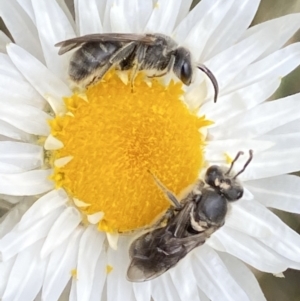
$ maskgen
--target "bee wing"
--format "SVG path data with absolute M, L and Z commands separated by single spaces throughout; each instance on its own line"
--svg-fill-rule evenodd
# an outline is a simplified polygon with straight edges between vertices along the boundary
M 133 257 L 127 272 L 127 277 L 129 281 L 138 282 L 142 282 L 146 281 L 151 280 L 161 275 L 173 267 L 193 249 L 205 243 L 207 236 L 205 232 L 180 239 L 176 238 L 171 239 L 166 245 L 158 245 L 150 250 L 151 254 L 149 257 L 137 255 Z
M 167 267 L 163 267 L 157 271 L 157 270 L 149 268 L 148 266 L 145 266 L 144 262 L 138 259 L 134 258 L 131 262 L 129 267 L 127 271 L 127 278 L 129 281 L 136 282 L 143 282 L 151 280 L 156 278 L 161 275 L 169 269 Z
M 178 237 L 178 238 L 182 237 L 184 232 L 185 232 L 188 225 L 187 222 L 190 218 L 190 214 L 195 206 L 194 202 L 188 201 L 184 206 L 183 208 L 177 215 L 174 219 L 174 221 L 167 227 L 171 227 L 175 225 L 175 230 L 174 228 L 173 233 L 174 237 Z
M 112 33 L 104 33 L 102 34 L 92 34 L 79 37 L 63 41 L 55 44 L 56 47 L 60 47 L 58 54 L 61 55 L 88 42 L 107 42 L 114 41 L 127 43 L 130 42 L 135 41 L 143 43 L 147 45 L 150 45 L 154 43 L 156 39 L 155 35 L 150 34 L 144 35 L 140 34 Z

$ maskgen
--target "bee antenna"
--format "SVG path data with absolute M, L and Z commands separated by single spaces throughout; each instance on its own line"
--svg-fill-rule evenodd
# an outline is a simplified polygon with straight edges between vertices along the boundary
M 231 171 L 233 167 L 235 162 L 237 161 L 240 156 L 244 154 L 244 152 L 240 151 L 239 151 L 234 159 L 231 163 L 230 167 L 226 173 L 224 174 L 227 175 L 231 172 Z
M 201 64 L 197 66 L 198 69 L 202 71 L 208 76 L 212 83 L 214 88 L 215 93 L 214 98 L 214 103 L 216 103 L 218 98 L 219 90 L 218 82 L 216 78 L 212 72 L 206 66 L 202 64 Z
M 244 166 L 233 178 L 234 179 L 236 179 L 240 174 L 244 172 L 246 168 L 252 160 L 253 158 L 253 150 L 249 150 L 249 158 L 246 162 Z
M 173 192 L 172 192 L 164 186 L 158 178 L 149 170 L 147 170 L 149 173 L 153 178 L 156 184 L 164 193 L 170 201 L 174 204 L 176 208 L 180 208 L 181 206 L 180 202 L 178 200 L 174 194 Z

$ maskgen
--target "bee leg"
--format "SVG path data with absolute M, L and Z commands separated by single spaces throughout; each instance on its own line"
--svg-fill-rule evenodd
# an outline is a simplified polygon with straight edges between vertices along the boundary
M 105 64 L 101 69 L 97 69 L 97 75 L 95 75 L 95 77 L 88 81 L 85 85 L 85 87 L 87 87 L 96 83 L 103 78 L 103 77 L 108 71 L 112 66 L 112 64 L 108 62 L 108 63 Z
M 142 46 L 144 45 L 139 45 L 136 51 L 136 57 L 134 65 L 132 69 L 130 78 L 131 88 L 132 93 L 133 91 L 133 86 L 134 80 L 137 74 L 137 73 L 141 68 L 141 66 L 145 58 L 146 52 L 146 47 Z
M 174 193 L 164 186 L 162 182 L 149 170 L 148 171 L 153 178 L 156 184 L 162 191 L 165 195 L 172 203 L 175 207 L 175 208 L 179 210 L 182 209 L 182 205 L 175 195 Z
M 172 206 L 159 218 L 151 228 L 158 228 L 162 226 L 162 224 L 168 224 L 168 223 L 174 216 L 176 211 L 178 211 L 179 210 Z
M 155 78 L 164 76 L 169 72 L 166 71 L 160 74 L 156 74 L 147 76 L 149 78 Z
M 179 246 L 183 247 L 189 252 L 193 249 L 198 246 L 203 245 L 209 236 L 204 232 L 201 232 L 201 233 L 193 235 L 186 237 L 180 238 L 176 237 L 171 239 L 168 243 L 174 247 Z M 167 250 L 169 251 L 168 253 L 170 254 L 175 253 L 171 251 L 173 250 Z M 175 250 L 177 249 L 175 248 L 174 248 Z
M 110 59 L 110 61 L 113 65 L 114 64 L 121 62 L 121 61 L 126 59 L 131 55 L 133 51 L 136 47 L 136 42 L 133 42 L 129 43 L 124 46 L 119 50 L 114 53 Z
M 130 42 L 114 53 L 111 57 L 109 61 L 111 65 L 118 65 L 122 63 L 122 61 L 124 61 L 128 59 L 131 56 L 135 49 L 137 44 L 136 42 Z M 120 69 L 123 70 L 125 69 Z
M 175 56 L 173 55 L 171 55 L 170 60 L 167 67 L 167 71 L 165 72 L 169 73 L 173 68 L 175 61 Z
M 169 73 L 173 68 L 173 66 L 175 61 L 175 57 L 172 55 L 168 64 L 167 67 L 164 72 L 159 74 L 149 75 L 148 78 L 152 78 L 165 76 L 165 75 L 169 74 Z

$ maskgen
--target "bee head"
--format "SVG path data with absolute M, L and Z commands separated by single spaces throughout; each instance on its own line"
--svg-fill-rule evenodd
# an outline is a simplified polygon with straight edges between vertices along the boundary
M 242 169 L 234 175 L 231 172 L 234 164 L 242 153 L 243 152 L 239 152 L 231 164 L 230 168 L 227 171 L 222 167 L 215 165 L 212 166 L 207 169 L 205 177 L 205 182 L 214 189 L 220 194 L 224 196 L 228 201 L 235 201 L 239 199 L 243 196 L 243 188 L 237 178 L 246 168 L 251 161 L 253 156 L 252 149 L 249 152 L 249 158 Z
M 174 63 L 173 70 L 175 74 L 184 84 L 188 86 L 190 85 L 192 80 L 193 70 L 191 62 L 191 56 L 190 52 L 186 49 L 182 47 L 178 47 L 175 51 L 174 56 L 175 54 L 175 59 Z
M 223 168 L 219 166 L 215 165 L 211 166 L 207 170 L 205 177 L 205 182 L 213 188 L 220 194 L 225 196 L 224 197 L 229 201 L 233 201 L 237 200 L 241 198 L 243 194 L 243 188 L 237 179 L 230 175 L 225 173 Z

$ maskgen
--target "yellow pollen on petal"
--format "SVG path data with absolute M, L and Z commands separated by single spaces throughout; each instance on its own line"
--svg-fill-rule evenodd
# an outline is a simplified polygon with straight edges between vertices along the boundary
M 229 164 L 231 164 L 233 160 L 231 157 L 232 156 L 230 156 L 226 153 L 224 153 L 226 163 Z
M 113 268 L 111 265 L 107 265 L 106 268 L 106 273 L 108 274 L 112 272 Z
M 77 279 L 77 269 L 72 269 L 71 271 L 71 275 L 73 279 Z
M 103 212 L 103 217 L 98 224 L 98 229 L 107 232 L 126 232 L 148 226 L 169 207 L 170 203 L 156 184 L 149 171 L 157 177 L 162 183 L 176 194 L 180 193 L 183 189 L 195 182 L 204 163 L 203 151 L 205 146 L 204 139 L 200 133 L 201 128 L 212 123 L 203 117 L 198 117 L 195 112 L 190 112 L 182 100 L 183 96 L 182 84 L 171 81 L 167 87 L 154 78 L 151 87 L 143 80 L 143 74 L 138 75 L 132 88 L 130 83 L 124 84 L 115 72 L 109 72 L 102 81 L 86 90 L 84 97 L 80 94 L 75 94 L 65 100 L 67 115 L 57 117 L 49 122 L 51 129 L 51 134 L 64 144 L 62 148 L 52 151 L 52 161 L 67 157 L 73 158 L 65 165 L 53 166 L 54 172 L 51 178 L 55 183 L 57 188 L 62 186 L 73 199 L 77 199 L 90 206 L 81 206 L 77 208 L 86 216 L 99 212 Z

